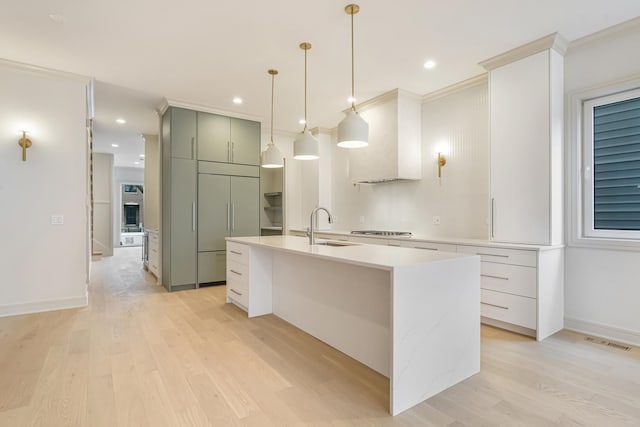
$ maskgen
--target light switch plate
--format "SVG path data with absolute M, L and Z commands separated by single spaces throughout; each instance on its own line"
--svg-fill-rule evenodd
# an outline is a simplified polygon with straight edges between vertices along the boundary
M 51 218 L 51 224 L 54 225 L 63 225 L 64 223 L 64 216 L 62 215 L 52 215 Z

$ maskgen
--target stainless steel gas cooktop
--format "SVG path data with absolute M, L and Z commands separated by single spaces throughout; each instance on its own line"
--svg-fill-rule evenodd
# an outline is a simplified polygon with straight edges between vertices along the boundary
M 412 232 L 398 231 L 373 230 L 355 230 L 350 232 L 353 234 L 368 235 L 383 236 L 412 236 Z

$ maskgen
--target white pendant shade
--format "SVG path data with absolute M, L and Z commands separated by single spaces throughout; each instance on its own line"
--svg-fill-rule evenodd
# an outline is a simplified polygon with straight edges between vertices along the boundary
M 261 162 L 263 168 L 280 168 L 284 166 L 284 162 L 282 154 L 278 148 L 271 141 L 261 155 Z
M 338 131 L 337 146 L 344 148 L 360 148 L 368 146 L 368 133 L 369 127 L 365 120 L 356 112 L 352 110 L 346 113 L 346 117 L 338 124 Z
M 298 135 L 294 142 L 294 159 L 301 160 L 314 160 L 319 158 L 319 145 L 318 141 L 314 138 L 309 130 L 305 130 Z

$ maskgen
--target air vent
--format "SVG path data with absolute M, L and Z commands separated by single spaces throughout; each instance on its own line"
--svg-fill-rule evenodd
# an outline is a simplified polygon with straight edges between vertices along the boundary
M 602 345 L 605 345 L 619 350 L 628 351 L 632 348 L 631 347 L 624 344 L 609 341 L 598 338 L 590 337 L 585 337 L 586 341 Z

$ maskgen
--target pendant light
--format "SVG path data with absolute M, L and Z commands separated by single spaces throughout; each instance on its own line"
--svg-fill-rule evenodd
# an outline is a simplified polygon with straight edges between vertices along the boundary
M 364 119 L 360 116 L 356 110 L 355 102 L 354 79 L 354 15 L 358 13 L 360 9 L 359 5 L 353 4 L 345 6 L 345 12 L 351 16 L 351 83 L 351 110 L 346 113 L 346 117 L 338 124 L 338 131 L 337 146 L 345 148 L 359 148 L 368 146 L 368 125 Z
M 274 81 L 275 77 L 278 73 L 278 71 L 270 68 L 268 71 L 272 78 L 271 90 L 271 117 L 270 140 L 266 149 L 262 152 L 261 159 L 261 163 L 263 168 L 280 168 L 284 166 L 284 162 L 282 154 L 273 141 L 273 129 L 274 127 L 273 122 L 274 100 Z
M 305 58 L 305 68 L 304 79 L 305 83 L 304 92 L 304 128 L 303 130 L 294 141 L 294 159 L 301 160 L 314 160 L 319 158 L 319 142 L 313 137 L 311 133 L 307 128 L 307 52 L 312 46 L 309 42 L 304 42 L 299 45 L 300 48 L 304 50 Z

